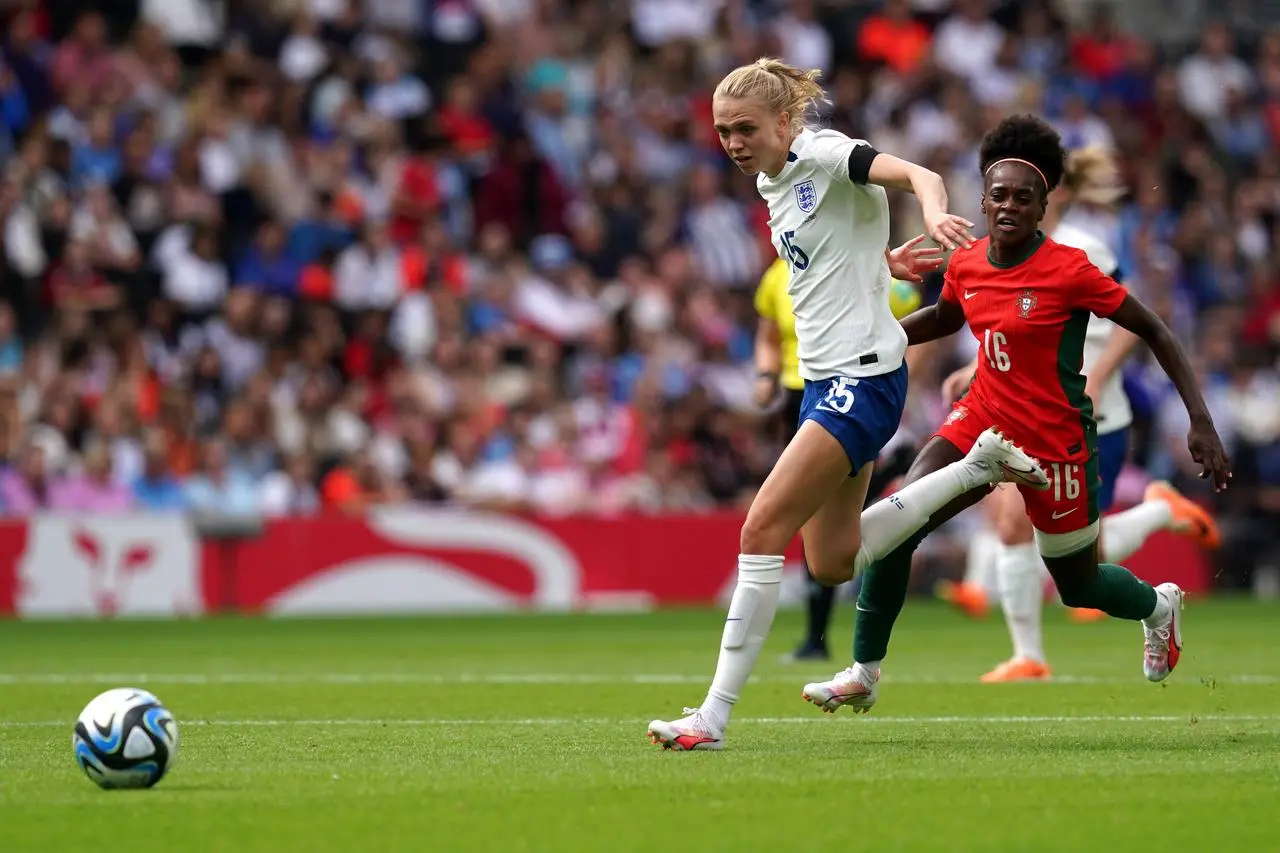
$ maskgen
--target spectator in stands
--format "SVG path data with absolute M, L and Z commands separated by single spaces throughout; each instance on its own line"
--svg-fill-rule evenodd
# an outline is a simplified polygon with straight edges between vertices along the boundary
M 534 236 L 541 234 L 564 234 L 565 218 L 570 198 L 565 186 L 552 168 L 536 152 L 527 134 L 520 133 L 507 137 L 500 145 L 496 163 L 480 181 L 475 200 L 475 225 L 478 230 L 492 224 L 503 226 L 519 247 L 527 246 Z
M 260 302 L 256 294 L 246 288 L 236 288 L 227 294 L 222 313 L 197 326 L 188 326 L 183 336 L 183 347 L 188 357 L 198 355 L 207 362 L 211 352 L 216 359 L 221 372 L 217 379 L 220 387 L 232 392 L 243 388 L 251 376 L 260 371 L 265 359 L 265 348 L 257 336 L 256 317 Z
M 944 70 L 973 82 L 993 67 L 997 55 L 1005 39 L 1004 31 L 989 16 L 989 0 L 956 0 L 953 13 L 940 25 L 934 36 L 933 60 Z
M 276 467 L 275 452 L 266 437 L 262 415 L 254 409 L 248 398 L 243 396 L 231 400 L 223 408 L 222 433 L 229 466 L 256 482 L 260 481 L 265 475 Z
M 20 450 L 14 465 L 0 470 L 0 504 L 9 516 L 20 517 L 31 515 L 50 506 L 50 482 L 46 464 L 46 454 L 43 446 L 30 442 Z
M 315 466 L 311 457 L 304 452 L 286 458 L 281 469 L 268 473 L 260 484 L 258 492 L 260 511 L 270 517 L 313 515 L 319 510 L 320 500 L 315 485 Z
M 0 303 L 0 381 L 19 372 L 23 366 L 24 350 L 21 340 L 18 335 L 15 314 L 11 306 L 6 303 Z
M 13 282 L 13 292 L 22 294 L 24 300 L 32 300 L 36 288 L 32 286 L 40 279 L 47 269 L 48 263 L 39 217 L 33 205 L 24 198 L 26 185 L 20 173 L 4 177 L 0 186 L 0 215 L 3 219 L 4 262 L 17 281 Z
M 1251 93 L 1254 87 L 1253 73 L 1246 63 L 1233 53 L 1233 36 L 1225 24 L 1214 22 L 1204 29 L 1199 51 L 1184 60 L 1178 70 L 1178 87 L 1185 107 L 1195 116 L 1210 123 L 1222 117 L 1226 108 L 1228 91 Z
M 857 38 L 857 46 L 860 53 L 866 60 L 883 63 L 898 73 L 906 74 L 916 69 L 929 53 L 932 35 L 924 24 L 912 17 L 910 0 L 886 0 L 881 9 L 868 16 L 859 27 Z
M 169 442 L 165 432 L 153 428 L 145 433 L 143 443 L 143 470 L 132 485 L 133 496 L 138 508 L 146 511 L 163 512 L 181 511 L 187 508 L 186 496 L 181 482 L 171 471 Z
M 47 287 L 50 301 L 56 309 L 64 311 L 78 311 L 92 313 L 104 313 L 118 308 L 123 302 L 123 292 L 119 286 L 112 283 L 92 265 L 92 247 L 85 240 L 71 239 L 66 244 L 62 257 L 49 274 Z
M 86 139 L 73 147 L 70 178 L 73 184 L 80 185 L 88 183 L 109 185 L 116 180 L 122 168 L 121 154 L 115 144 L 115 117 L 108 107 L 99 107 L 93 111 L 88 120 Z
M 395 49 L 388 44 L 375 49 L 376 55 L 372 63 L 372 82 L 364 97 L 370 111 L 378 116 L 397 122 L 407 121 L 422 116 L 431 105 L 431 94 L 423 82 L 403 67 L 403 62 L 395 53 Z
M 1076 69 L 1093 82 L 1104 85 L 1114 80 L 1122 73 L 1132 52 L 1132 39 L 1119 29 L 1115 17 L 1115 8 L 1109 4 L 1099 3 L 1093 7 L 1090 21 L 1087 28 L 1070 40 L 1070 50 L 1071 58 Z
M 200 471 L 187 480 L 184 489 L 185 504 L 191 509 L 203 514 L 234 516 L 248 516 L 256 514 L 258 507 L 255 485 L 247 470 L 230 465 L 226 444 L 221 438 L 206 440 L 201 448 Z
M 366 223 L 360 240 L 338 254 L 334 271 L 334 302 L 345 311 L 376 310 L 389 310 L 404 291 L 404 273 L 400 249 L 391 241 L 387 223 L 377 220 Z
M 218 230 L 213 226 L 202 222 L 188 226 L 177 226 L 169 230 L 157 243 L 154 260 L 161 278 L 161 292 L 190 319 L 203 318 L 223 303 L 229 287 L 228 271 L 220 256 Z
M 104 86 L 112 79 L 113 65 L 111 53 L 106 43 L 107 31 L 105 19 L 96 11 L 84 11 L 76 20 L 70 35 L 57 46 L 48 69 L 54 94 L 64 94 L 79 84 L 86 84 L 96 90 Z
M 234 279 L 236 285 L 246 287 L 265 296 L 274 296 L 292 299 L 297 296 L 299 280 L 301 273 L 301 261 L 286 250 L 284 229 L 278 221 L 269 219 L 258 227 L 254 242 L 236 267 Z
M 31 113 L 26 94 L 11 70 L 0 56 L 0 155 L 10 155 L 17 147 L 17 140 L 28 127 L 31 117 Z
M 345 455 L 343 462 L 324 477 L 321 488 L 321 500 L 324 508 L 346 514 L 359 514 L 374 506 L 404 499 L 406 493 L 400 484 L 393 482 L 380 471 L 366 451 L 356 450 Z
M 112 473 L 115 480 L 127 484 L 134 482 L 141 475 L 143 468 L 143 450 L 135 435 L 136 430 L 131 422 L 134 413 L 126 413 L 122 394 L 118 396 L 106 396 L 99 401 L 93 416 L 93 427 L 86 440 L 103 445 L 110 459 Z
M 118 282 L 126 289 L 136 280 L 132 275 L 138 268 L 141 262 L 138 243 L 130 225 L 120 214 L 114 197 L 107 182 L 92 177 L 84 181 L 83 188 L 84 202 L 75 209 L 70 222 L 69 239 L 81 242 L 88 248 L 90 264 Z
M 311 214 L 294 223 L 288 235 L 286 252 L 288 256 L 303 265 L 311 264 L 321 259 L 328 253 L 336 254 L 346 248 L 354 238 L 354 234 L 337 198 L 331 190 L 326 189 L 317 192 Z
M 92 442 L 83 451 L 83 470 L 51 485 L 49 489 L 48 509 L 61 512 L 120 513 L 134 508 L 133 494 L 130 489 L 114 478 L 111 451 L 104 442 Z

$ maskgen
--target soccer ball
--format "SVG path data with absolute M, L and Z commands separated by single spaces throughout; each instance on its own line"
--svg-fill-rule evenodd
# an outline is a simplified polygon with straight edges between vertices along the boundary
M 178 743 L 178 730 L 173 716 L 152 693 L 139 689 L 117 688 L 105 692 L 94 698 L 81 713 L 75 727 L 72 742 L 76 761 L 91 780 L 104 789 L 152 787 L 163 777 L 176 759 Z
M 894 279 L 891 284 L 890 293 L 890 306 L 895 318 L 901 320 L 921 306 L 922 298 L 916 287 L 910 283 Z

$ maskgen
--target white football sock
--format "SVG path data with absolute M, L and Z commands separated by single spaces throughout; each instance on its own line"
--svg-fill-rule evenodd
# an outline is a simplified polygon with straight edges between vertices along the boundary
M 774 619 L 778 603 L 784 563 L 784 556 L 764 556 L 741 554 L 738 559 L 738 579 L 730 604 L 722 637 L 721 649 L 714 677 L 706 699 L 701 709 L 711 722 L 723 729 L 739 696 L 753 669 Z
M 996 558 L 1001 603 L 1012 640 L 1014 657 L 1030 659 L 1041 663 L 1045 662 L 1042 635 L 1042 613 L 1044 584 L 1047 573 L 1034 542 L 1000 546 Z
M 1121 563 L 1140 548 L 1153 533 L 1166 529 L 1172 524 L 1173 518 L 1171 507 L 1164 501 L 1152 499 L 1123 512 L 1103 518 L 1101 522 L 1101 548 L 1103 562 Z
M 1156 629 L 1162 628 L 1169 620 L 1173 612 L 1174 602 L 1160 590 L 1156 589 L 1156 603 L 1152 614 L 1142 620 L 1145 627 Z
M 855 573 L 860 572 L 876 560 L 886 556 L 924 526 L 932 515 L 952 500 L 969 490 L 988 483 L 987 474 L 962 459 L 907 485 L 865 510 L 861 517 L 861 531 L 862 541 L 855 563 Z
M 870 661 L 866 662 L 855 662 L 854 666 L 855 672 L 855 676 L 864 682 L 873 684 L 878 682 L 880 676 L 882 661 Z
M 990 598 L 994 598 L 998 592 L 998 578 L 996 564 L 996 556 L 1001 544 L 996 533 L 985 526 L 970 537 L 966 557 L 966 568 L 964 579 L 966 585 L 978 587 Z

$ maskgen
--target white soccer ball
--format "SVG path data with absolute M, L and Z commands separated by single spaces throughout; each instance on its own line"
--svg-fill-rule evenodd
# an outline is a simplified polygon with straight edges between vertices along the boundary
M 173 716 L 152 693 L 139 689 L 117 688 L 105 692 L 94 698 L 81 713 L 75 727 L 72 742 L 76 761 L 90 779 L 104 789 L 152 787 L 163 777 L 177 758 L 178 730 Z

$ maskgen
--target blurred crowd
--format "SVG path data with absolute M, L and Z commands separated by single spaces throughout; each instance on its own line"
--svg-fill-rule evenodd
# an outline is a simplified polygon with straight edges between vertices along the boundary
M 1029 110 L 1052 118 L 1071 147 L 1103 142 L 1122 154 L 1130 193 L 1107 223 L 1129 285 L 1163 314 L 1195 357 L 1219 426 L 1236 456 L 1236 482 L 1225 499 L 1229 539 L 1252 561 L 1278 548 L 1280 501 L 1280 155 L 1280 31 L 1207 22 L 1195 43 L 1153 43 L 1121 27 L 1108 7 L 1033 0 L 215 0 L 6 0 L 0 4 L 0 218 L 0 515 L 51 509 L 299 513 L 411 500 L 561 513 L 707 509 L 748 499 L 778 453 L 778 417 L 752 407 L 752 290 L 773 252 L 752 182 L 734 173 L 710 127 L 710 94 L 723 72 L 766 53 L 822 70 L 832 98 L 824 122 L 943 174 L 956 211 L 978 221 L 977 139 L 1004 113 Z M 1157 365 L 1139 356 L 1126 373 L 1138 417 L 1134 462 L 1194 490 L 1181 406 Z M 905 430 L 923 438 L 941 418 L 940 377 L 973 352 L 963 335 L 920 354 Z M 921 229 L 914 200 L 894 197 L 895 240 Z

